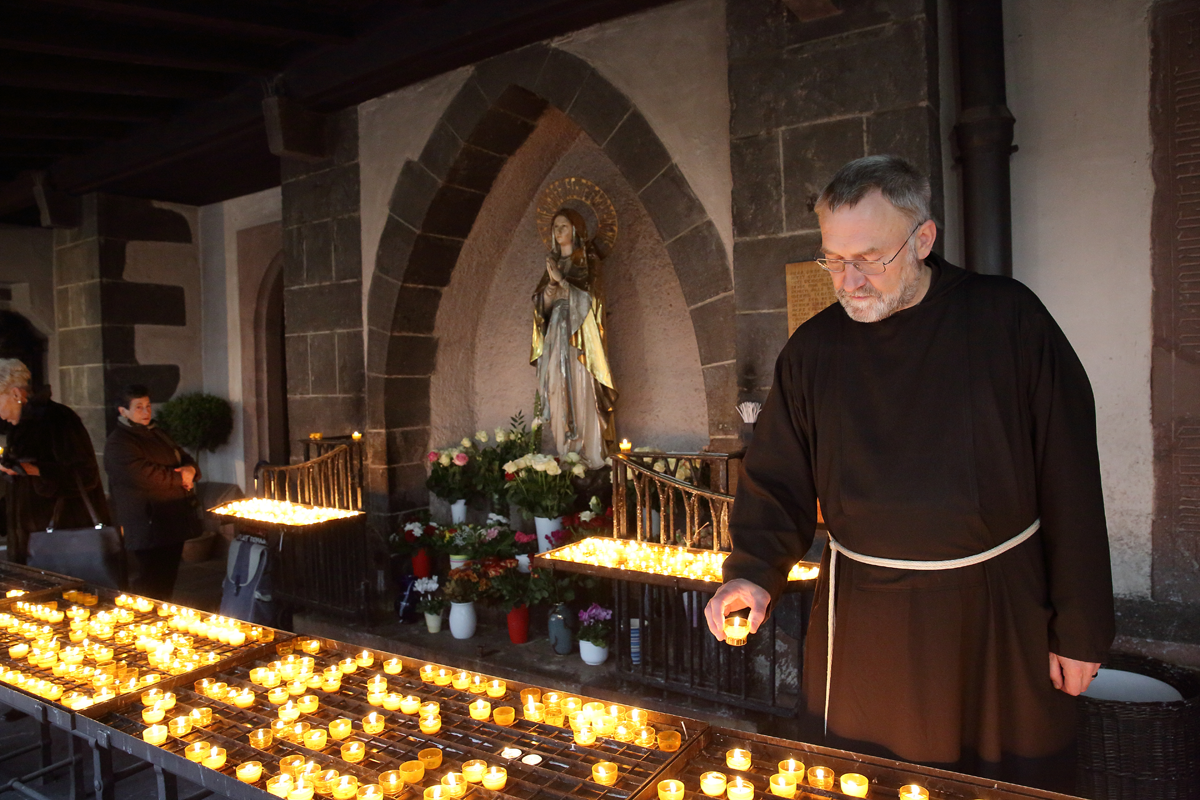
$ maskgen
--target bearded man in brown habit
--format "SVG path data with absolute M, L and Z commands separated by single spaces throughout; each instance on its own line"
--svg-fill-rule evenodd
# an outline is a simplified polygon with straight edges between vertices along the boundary
M 773 382 L 745 460 L 731 521 L 733 551 L 725 563 L 723 585 L 706 608 L 709 627 L 722 640 L 725 615 L 746 608 L 755 631 L 784 587 L 787 573 L 813 542 L 819 496 L 829 533 L 806 647 L 803 686 L 808 711 L 828 745 L 1061 791 L 1074 785 L 1074 696 L 1087 689 L 1115 634 L 1111 574 L 1097 450 L 1094 400 L 1086 373 L 1066 338 L 1035 294 L 1013 279 L 967 273 L 931 253 L 936 236 L 928 181 L 903 159 L 876 155 L 844 165 L 817 201 L 824 257 L 838 301 L 798 328 L 778 358 Z

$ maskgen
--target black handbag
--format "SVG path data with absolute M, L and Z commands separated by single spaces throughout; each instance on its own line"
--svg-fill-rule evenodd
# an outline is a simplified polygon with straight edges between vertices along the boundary
M 50 523 L 45 530 L 33 532 L 29 535 L 27 565 L 81 579 L 90 584 L 121 590 L 126 585 L 126 566 L 123 539 L 118 528 L 102 524 L 80 478 L 76 475 L 76 481 L 83 501 L 93 522 L 94 527 L 57 529 L 57 522 L 66 498 L 60 497 L 56 502 Z

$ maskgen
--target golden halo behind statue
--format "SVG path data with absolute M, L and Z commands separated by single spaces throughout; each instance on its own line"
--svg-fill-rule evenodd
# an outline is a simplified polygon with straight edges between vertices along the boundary
M 607 256 L 616 241 L 618 230 L 617 215 L 614 205 L 602 189 L 591 181 L 580 177 L 568 177 L 555 181 L 546 188 L 538 200 L 536 211 L 536 222 L 539 233 L 548 250 L 553 248 L 552 230 L 554 215 L 562 208 L 570 208 L 580 212 L 589 228 L 595 224 L 595 229 L 590 231 L 590 238 L 598 247 L 601 258 Z

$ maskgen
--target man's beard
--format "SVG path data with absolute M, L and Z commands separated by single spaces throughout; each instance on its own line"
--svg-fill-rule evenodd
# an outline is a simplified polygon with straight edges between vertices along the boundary
M 915 257 L 906 260 L 901 276 L 901 281 L 895 292 L 885 295 L 867 281 L 853 292 L 858 297 L 852 297 L 851 293 L 843 289 L 836 290 L 836 297 L 848 315 L 857 322 L 869 323 L 881 321 L 910 304 L 919 292 L 921 277 L 921 262 L 916 259 L 915 254 L 909 253 Z

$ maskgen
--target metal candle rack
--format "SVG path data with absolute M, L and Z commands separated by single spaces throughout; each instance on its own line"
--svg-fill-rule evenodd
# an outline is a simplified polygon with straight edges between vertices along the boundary
M 381 772 L 399 769 L 402 763 L 417 759 L 419 750 L 435 747 L 443 751 L 442 766 L 427 773 L 421 784 L 437 785 L 444 774 L 461 771 L 463 762 L 476 759 L 507 769 L 508 779 L 504 789 L 496 792 L 473 783 L 467 792 L 474 797 L 546 798 L 551 797 L 624 800 L 655 780 L 672 758 L 672 753 L 601 737 L 591 746 L 576 745 L 571 729 L 522 719 L 520 691 L 530 686 L 507 681 L 503 697 L 487 698 L 494 708 L 508 704 L 518 712 L 510 726 L 470 718 L 468 705 L 483 696 L 421 680 L 418 670 L 427 663 L 406 661 L 400 674 L 385 674 L 381 665 L 394 654 L 371 651 L 374 664 L 343 675 L 339 692 L 304 691 L 318 696 L 321 706 L 313 713 L 302 713 L 297 721 L 308 722 L 315 728 L 345 717 L 355 722 L 352 736 L 340 742 L 330 741 L 319 751 L 276 737 L 270 747 L 261 750 L 249 744 L 249 732 L 268 727 L 278 718 L 277 706 L 269 703 L 262 688 L 249 681 L 250 668 L 267 666 L 275 656 L 245 657 L 210 674 L 231 687 L 256 689 L 254 706 L 242 710 L 227 702 L 210 699 L 180 684 L 176 689 L 178 715 L 202 706 L 213 709 L 213 723 L 157 747 L 142 742 L 141 706 L 136 697 L 122 698 L 80 725 L 86 732 L 96 725 L 123 733 L 114 746 L 190 778 L 198 766 L 186 761 L 182 751 L 191 742 L 202 741 L 227 749 L 221 790 L 237 797 L 262 797 L 259 789 L 238 782 L 234 774 L 237 764 L 257 760 L 265 766 L 261 786 L 268 775 L 278 773 L 280 758 L 298 754 L 322 767 L 357 776 L 361 783 L 377 783 Z M 367 680 L 379 674 L 387 680 L 389 691 L 440 703 L 442 726 L 436 734 L 421 733 L 417 715 L 383 709 L 367 702 Z M 704 723 L 650 712 L 648 722 L 658 731 L 677 731 L 686 745 L 707 727 Z M 321 639 L 317 670 L 362 652 L 344 644 Z M 612 787 L 592 781 L 591 766 L 602 761 L 616 763 L 619 777 Z M 347 741 L 362 741 L 367 752 L 362 762 L 348 763 L 340 757 L 340 745 Z M 385 718 L 385 729 L 377 734 L 365 734 L 360 720 L 373 711 Z M 527 765 L 521 759 L 536 754 L 541 762 Z M 399 797 L 407 797 L 416 788 L 409 786 Z M 504 755 L 508 748 L 519 750 L 519 755 Z M 434 663 L 434 669 L 460 670 Z
M 927 790 L 928 796 L 937 800 L 1072 800 L 1069 796 L 926 767 L 829 748 L 711 726 L 681 749 L 659 778 L 682 781 L 684 789 L 682 800 L 714 800 L 701 791 L 701 775 L 710 771 L 724 773 L 731 782 L 737 775 L 753 784 L 755 800 L 771 798 L 770 778 L 778 772 L 779 762 L 794 758 L 808 767 L 824 767 L 832 771 L 833 788 L 825 789 L 813 785 L 803 776 L 797 782 L 795 800 L 843 799 L 855 796 L 840 791 L 840 776 L 855 773 L 866 777 L 869 782 L 866 798 L 901 798 L 900 787 L 916 784 Z M 751 767 L 741 770 L 731 769 L 726 762 L 727 751 L 734 748 L 748 750 L 751 755 Z M 656 782 L 642 788 L 632 800 L 660 800 Z M 717 800 L 723 800 L 726 794 L 723 790 Z
M 79 587 L 83 583 L 77 579 L 14 563 L 0 561 L 0 610 L 7 610 L 14 602 L 21 601 L 35 602 L 55 594 L 60 590 Z M 25 594 L 11 597 L 6 596 L 11 591 L 21 591 Z

